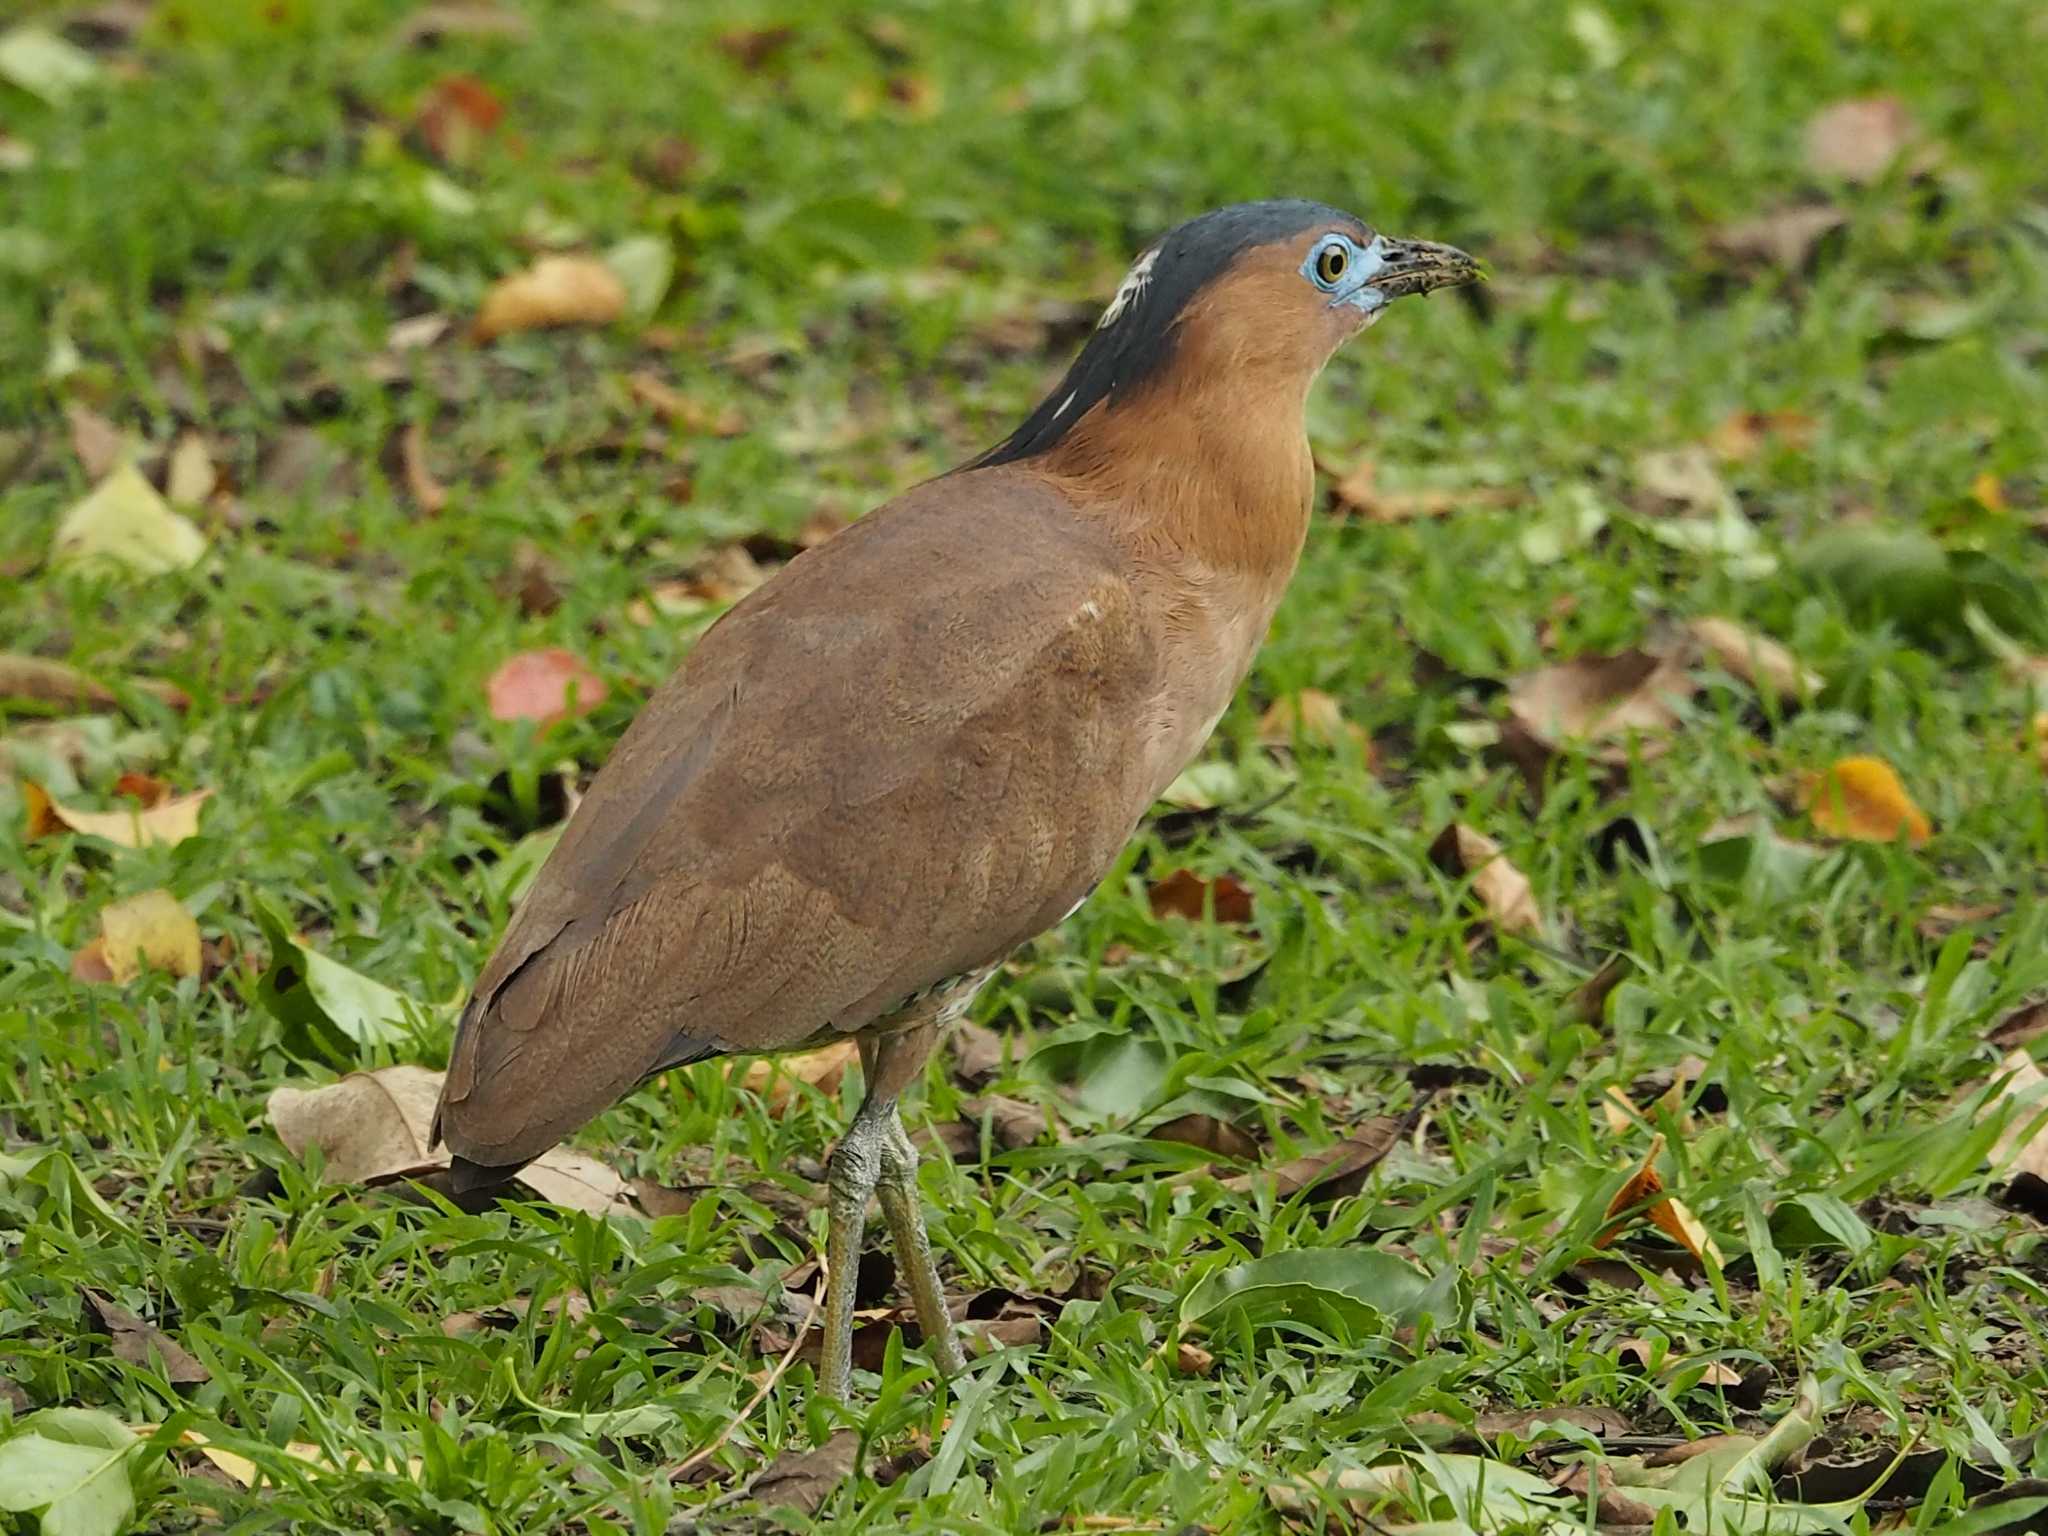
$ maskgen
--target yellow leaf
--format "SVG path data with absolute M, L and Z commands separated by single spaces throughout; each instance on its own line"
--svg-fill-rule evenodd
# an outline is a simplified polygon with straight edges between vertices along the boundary
M 214 793 L 211 788 L 165 800 L 153 806 L 107 812 L 84 811 L 57 801 L 40 785 L 24 779 L 22 786 L 29 839 L 52 834 L 63 828 L 85 835 L 97 836 L 124 848 L 173 845 L 197 834 L 202 805 Z
M 483 342 L 508 333 L 567 326 L 602 326 L 618 319 L 626 311 L 628 295 L 624 284 L 611 267 L 597 257 L 584 255 L 553 255 L 540 258 L 532 267 L 499 280 L 487 292 L 472 330 L 476 340 Z
M 1279 698 L 1262 714 L 1257 727 L 1257 739 L 1261 745 L 1269 747 L 1288 747 L 1298 738 L 1332 747 L 1346 738 L 1369 748 L 1369 737 L 1361 727 L 1345 720 L 1339 701 L 1328 693 L 1310 688 Z
M 1974 478 L 1971 488 L 1971 495 L 1985 510 L 1995 513 L 2005 513 L 2009 507 L 2002 482 L 1996 474 L 1986 469 Z
M 1926 843 L 1933 833 L 1928 817 L 1911 799 L 1890 763 L 1878 757 L 1861 756 L 1839 759 L 1820 775 L 1810 776 L 1803 787 L 1803 801 L 1816 829 L 1826 835 L 1849 840 L 1890 843 L 1903 836 L 1913 847 Z
M 1430 860 L 1449 877 L 1470 877 L 1472 891 L 1497 929 L 1503 932 L 1543 937 L 1545 926 L 1528 877 L 1508 861 L 1499 843 L 1463 823 L 1454 823 L 1437 836 L 1429 850 Z
M 1664 1185 L 1654 1166 L 1666 1146 L 1662 1133 L 1654 1136 L 1645 1158 L 1611 1201 L 1606 1214 L 1612 1224 L 1594 1239 L 1594 1247 L 1605 1247 L 1625 1228 L 1628 1214 L 1647 1201 L 1655 1200 L 1643 1214 L 1656 1226 L 1703 1262 L 1709 1259 L 1717 1266 L 1723 1262 L 1720 1252 L 1702 1224 L 1676 1196 L 1663 1195 Z
M 203 557 L 207 540 L 198 527 L 171 507 L 134 465 L 124 462 L 111 471 L 92 492 L 71 507 L 61 518 L 53 540 L 53 559 L 60 563 L 110 563 L 144 575 L 155 575 L 190 567 Z
M 101 955 L 115 982 L 124 983 L 134 979 L 145 966 L 169 971 L 176 976 L 198 975 L 201 964 L 201 941 L 196 921 L 169 890 L 158 888 L 106 906 L 99 915 L 103 936 Z
M 809 1084 L 827 1095 L 835 1090 L 847 1069 L 859 1058 L 856 1044 L 848 1039 L 813 1050 L 772 1057 L 756 1058 L 746 1065 L 739 1086 L 760 1095 L 771 1114 L 779 1115 L 793 1102 L 797 1083 Z

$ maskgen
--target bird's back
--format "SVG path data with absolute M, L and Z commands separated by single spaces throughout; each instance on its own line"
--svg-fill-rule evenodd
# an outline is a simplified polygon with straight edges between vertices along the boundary
M 1066 914 L 1098 880 L 1178 763 L 1177 734 L 1157 724 L 1163 660 L 1115 541 L 1040 480 L 1007 469 L 960 472 L 916 489 L 794 562 L 714 625 L 637 718 L 597 777 L 486 968 L 458 1032 L 437 1125 L 458 1157 L 485 1167 L 512 1167 L 545 1150 L 654 1072 L 711 1054 L 783 1050 L 884 1019 L 912 993 L 987 965 Z

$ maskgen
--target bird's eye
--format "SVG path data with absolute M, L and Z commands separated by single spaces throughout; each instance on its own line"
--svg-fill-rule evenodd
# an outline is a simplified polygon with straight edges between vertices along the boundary
M 1316 257 L 1315 266 L 1315 277 L 1324 287 L 1333 287 L 1342 277 L 1348 266 L 1348 251 L 1344 245 L 1333 242 L 1322 249 Z

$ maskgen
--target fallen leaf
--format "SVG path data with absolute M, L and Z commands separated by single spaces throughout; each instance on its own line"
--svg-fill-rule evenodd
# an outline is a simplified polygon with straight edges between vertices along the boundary
M 1846 840 L 1893 843 L 1903 835 L 1910 846 L 1926 844 L 1933 831 L 1926 814 L 1913 802 L 1890 764 L 1880 757 L 1858 756 L 1839 759 L 1818 775 L 1808 776 L 1801 786 L 1801 801 L 1819 833 Z
M 205 789 L 164 801 L 152 807 L 103 812 L 86 811 L 57 801 L 38 783 L 22 780 L 23 801 L 27 816 L 27 836 L 31 839 L 55 834 L 65 828 L 83 835 L 99 837 L 126 849 L 174 845 L 198 834 L 201 807 L 215 791 Z
M 1204 1348 L 1187 1341 L 1180 1341 L 1175 1348 L 1174 1361 L 1175 1369 L 1182 1374 L 1206 1377 L 1214 1372 L 1217 1358 Z
M 2010 510 L 2003 482 L 1994 472 L 1986 470 L 1980 472 L 1972 481 L 1970 495 L 1986 511 L 1996 514 L 2003 514 Z
M 65 663 L 12 653 L 0 653 L 0 698 L 30 700 L 62 706 L 113 707 L 119 702 L 115 690 Z M 129 685 L 177 710 L 189 708 L 190 696 L 174 685 L 154 679 L 132 679 Z
M 1335 508 L 1373 523 L 1396 523 L 1443 516 L 1458 510 L 1517 505 L 1523 498 L 1519 488 L 1498 486 L 1426 487 L 1392 491 L 1377 486 L 1377 464 L 1365 459 L 1332 485 Z
M 62 564 L 92 563 L 116 565 L 147 576 L 188 568 L 203 557 L 207 544 L 204 534 L 190 521 L 172 509 L 134 465 L 124 462 L 111 472 L 96 489 L 65 512 L 56 529 L 52 551 L 53 560 Z
M 425 429 L 415 421 L 400 432 L 399 447 L 402 470 L 407 492 L 417 509 L 425 516 L 435 517 L 444 510 L 449 498 L 449 491 L 434 475 L 427 460 Z
M 447 332 L 451 323 L 446 315 L 428 312 L 394 322 L 387 331 L 386 348 L 388 352 L 399 353 L 429 348 Z
M 1198 875 L 1190 869 L 1180 868 L 1150 886 L 1147 897 L 1154 918 L 1176 916 L 1200 922 L 1207 913 L 1213 911 L 1214 920 L 1220 924 L 1247 925 L 1254 921 L 1254 899 L 1251 889 L 1235 877 L 1227 874 L 1211 878 Z
M 954 1076 L 968 1087 L 982 1087 L 1002 1071 L 1005 1061 L 1005 1045 L 1003 1036 L 991 1028 L 971 1020 L 963 1020 L 950 1031 L 950 1042 L 954 1059 Z
M 2008 1051 L 1999 1064 L 1998 1075 L 2006 1081 L 1985 1105 L 1981 1115 L 1987 1117 L 2012 1111 L 2013 1116 L 1990 1155 L 1991 1166 L 2048 1180 L 2048 1125 L 2037 1131 L 2032 1128 L 2048 1108 L 2048 1080 L 2022 1044 Z
M 1663 1195 L 1664 1185 L 1654 1166 L 1666 1146 L 1663 1134 L 1656 1134 L 1642 1163 L 1611 1200 L 1606 1214 L 1612 1224 L 1593 1239 L 1596 1247 L 1606 1247 L 1624 1230 L 1636 1207 L 1655 1199 L 1642 1214 L 1700 1261 L 1711 1260 L 1718 1267 L 1722 1262 L 1721 1253 L 1703 1226 L 1676 1196 Z
M 1330 1147 L 1296 1157 L 1274 1168 L 1239 1174 L 1221 1181 L 1224 1188 L 1245 1194 L 1270 1178 L 1276 1199 L 1285 1201 L 1305 1192 L 1332 1201 L 1358 1192 L 1367 1178 L 1404 1135 L 1412 1121 L 1383 1116 L 1370 1118 L 1351 1128 L 1342 1139 Z
M 798 1085 L 806 1085 L 829 1097 L 836 1091 L 847 1070 L 859 1060 L 857 1043 L 849 1038 L 813 1050 L 753 1058 L 743 1065 L 732 1063 L 727 1070 L 740 1072 L 740 1087 L 761 1097 L 770 1114 L 779 1116 L 798 1099 Z
M 1762 263 L 1794 273 L 1805 268 L 1822 239 L 1847 223 L 1847 214 L 1842 210 L 1827 204 L 1798 204 L 1778 207 L 1759 216 L 1720 227 L 1708 233 L 1711 246 L 1732 261 Z
M 1657 1516 L 1656 1508 L 1632 1498 L 1617 1488 L 1614 1470 L 1604 1461 L 1583 1462 L 1558 1480 L 1556 1487 L 1582 1501 L 1590 1491 L 1595 1497 L 1595 1523 L 1602 1530 L 1618 1527 L 1649 1529 L 1654 1526 Z
M 335 1083 L 312 1089 L 283 1086 L 271 1092 L 265 1113 L 286 1149 L 301 1159 L 316 1146 L 323 1155 L 324 1177 L 328 1183 L 371 1186 L 447 1168 L 452 1158 L 445 1147 L 429 1151 L 428 1140 L 444 1074 L 415 1066 L 405 1065 L 349 1074 Z M 636 1214 L 626 1182 L 596 1158 L 557 1146 L 523 1168 L 515 1179 L 544 1201 L 593 1214 Z
M 1594 744 L 1597 760 L 1625 763 L 1628 754 L 1617 742 L 1631 736 L 1640 738 L 1637 749 L 1649 757 L 1667 745 L 1654 739 L 1672 732 L 1681 719 L 1676 703 L 1690 697 L 1695 686 L 1673 659 L 1636 648 L 1609 655 L 1587 654 L 1539 669 L 1510 681 L 1507 692 L 1510 717 L 1541 749 L 1554 753 L 1567 743 Z
M 857 1429 L 839 1429 L 820 1446 L 803 1451 L 785 1450 L 756 1477 L 749 1490 L 750 1498 L 770 1508 L 792 1507 L 805 1517 L 815 1515 L 834 1490 L 852 1477 L 862 1436 Z
M 430 89 L 414 120 L 414 127 L 431 153 L 445 164 L 460 167 L 472 164 L 504 118 L 505 104 L 485 83 L 471 75 L 458 73 L 440 78 Z
M 1796 451 L 1803 451 L 1810 447 L 1817 433 L 1817 423 L 1812 416 L 1792 410 L 1774 411 L 1737 410 L 1720 422 L 1708 437 L 1708 446 L 1723 459 L 1740 462 L 1751 460 L 1769 443 L 1779 443 Z
M 517 601 L 523 614 L 528 617 L 544 617 L 556 611 L 562 604 L 562 585 L 566 579 L 559 564 L 536 543 L 530 540 L 521 540 L 515 547 L 511 566 L 496 585 L 502 594 Z
M 490 716 L 499 721 L 530 720 L 544 725 L 587 714 L 606 698 L 608 685 L 575 654 L 561 648 L 549 648 L 512 655 L 493 672 L 486 685 Z
M 762 27 L 747 27 L 730 29 L 718 35 L 715 45 L 744 70 L 750 73 L 760 72 L 784 53 L 795 39 L 796 33 L 794 26 L 785 24 Z
M 1569 1004 L 1571 1016 L 1584 1023 L 1597 1024 L 1604 1018 L 1607 999 L 1618 985 L 1634 972 L 1634 963 L 1627 954 L 1618 952 L 1609 957 L 1596 973 L 1572 991 Z
M 1469 878 L 1475 895 L 1494 926 L 1501 932 L 1543 937 L 1545 926 L 1528 878 L 1507 860 L 1500 844 L 1461 822 L 1447 826 L 1432 843 L 1428 855 L 1435 866 L 1451 879 Z
M 729 405 L 715 410 L 675 389 L 651 369 L 640 369 L 629 375 L 627 382 L 632 397 L 674 427 L 728 438 L 745 432 L 745 420 L 736 407 Z
M 1825 680 L 1801 663 L 1787 647 L 1723 617 L 1696 618 L 1687 626 L 1691 635 L 1726 672 L 1751 684 L 1761 694 L 1782 703 L 1807 701 L 1821 690 Z
M 1361 727 L 1345 720 L 1340 702 L 1328 693 L 1311 688 L 1287 695 L 1275 701 L 1259 719 L 1256 737 L 1262 746 L 1280 748 L 1291 747 L 1297 739 L 1331 747 L 1347 740 L 1370 749 L 1370 738 Z
M 1734 504 L 1706 446 L 1694 444 L 1674 449 L 1658 450 L 1640 455 L 1634 468 L 1637 487 L 1651 497 L 1698 512 L 1717 513 Z
M 550 255 L 542 257 L 529 268 L 501 279 L 488 290 L 471 331 L 475 340 L 485 343 L 505 334 L 565 326 L 604 326 L 625 314 L 629 295 L 623 282 L 600 258 L 584 255 Z
M 1241 1161 L 1248 1160 L 1258 1155 L 1258 1141 L 1239 1126 L 1205 1113 L 1191 1112 L 1162 1123 L 1144 1133 L 1149 1139 L 1194 1147 L 1220 1157 Z
M 675 191 L 685 186 L 703 157 L 696 143 L 677 135 L 670 134 L 661 136 L 642 148 L 634 158 L 635 168 L 642 177 L 664 190 Z
M 522 15 L 482 1 L 451 0 L 451 3 L 427 4 L 416 11 L 398 28 L 397 39 L 407 47 L 436 42 L 448 37 L 492 37 L 516 41 L 528 38 L 533 30 L 530 21 Z
M 1917 126 L 1906 103 L 1895 94 L 1839 101 L 1821 110 L 1808 121 L 1804 133 L 1804 153 L 1807 169 L 1817 176 L 1864 184 L 1880 180 L 1917 134 Z
M 171 452 L 166 473 L 166 497 L 172 504 L 196 506 L 203 504 L 213 493 L 218 483 L 218 475 L 206 440 L 196 432 L 187 432 L 179 438 Z
M 175 1386 L 199 1385 L 211 1379 L 209 1370 L 170 1337 L 105 1296 L 88 1288 L 79 1292 L 87 1313 L 98 1330 L 111 1336 L 113 1354 L 120 1360 L 147 1370 L 159 1370 L 164 1380 Z
M 65 412 L 73 451 L 88 480 L 98 483 L 133 456 L 125 434 L 108 419 L 79 402 L 66 403 Z
M 196 921 L 171 892 L 160 887 L 108 905 L 98 913 L 102 934 L 80 954 L 93 953 L 106 974 L 105 979 L 123 985 L 135 979 L 144 968 L 160 969 L 178 977 L 198 975 L 201 968 L 201 941 Z
M 1036 1144 L 1050 1132 L 1054 1140 L 1065 1144 L 1069 1138 L 1064 1126 L 1045 1108 L 1001 1095 L 986 1095 L 961 1101 L 960 1108 L 961 1119 L 977 1130 L 986 1122 L 994 1146 L 999 1150 L 1012 1151 Z

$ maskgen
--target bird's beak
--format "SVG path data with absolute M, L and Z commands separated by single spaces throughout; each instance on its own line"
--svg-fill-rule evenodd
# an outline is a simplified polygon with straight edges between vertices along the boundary
M 1376 242 L 1383 264 L 1371 275 L 1371 285 L 1387 300 L 1414 294 L 1425 294 L 1439 288 L 1467 284 L 1483 277 L 1477 260 L 1463 251 L 1448 245 L 1420 240 L 1408 240 L 1381 236 Z

